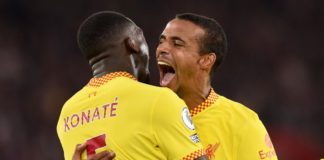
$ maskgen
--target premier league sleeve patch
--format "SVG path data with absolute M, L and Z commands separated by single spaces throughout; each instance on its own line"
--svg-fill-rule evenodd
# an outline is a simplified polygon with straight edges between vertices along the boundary
M 184 107 L 182 111 L 182 119 L 186 127 L 190 129 L 190 130 L 194 130 L 195 128 L 190 116 L 190 113 L 187 107 Z

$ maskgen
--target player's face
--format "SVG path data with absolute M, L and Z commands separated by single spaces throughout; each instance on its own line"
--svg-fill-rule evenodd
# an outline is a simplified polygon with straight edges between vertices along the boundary
M 142 32 L 140 32 L 137 37 L 138 37 L 139 45 L 139 54 L 136 54 L 134 57 L 135 61 L 134 59 L 135 64 L 136 62 L 135 67 L 135 72 L 137 72 L 137 77 L 139 81 L 145 83 L 149 83 L 149 55 L 148 46 L 144 36 Z
M 199 66 L 198 61 L 201 57 L 199 53 L 199 42 L 200 38 L 204 35 L 204 30 L 200 27 L 196 25 L 189 21 L 177 19 L 174 19 L 168 23 L 160 37 L 159 44 L 156 51 L 157 60 L 159 68 L 160 74 L 160 85 L 164 87 L 168 87 L 177 93 L 184 91 L 189 87 L 189 88 L 194 86 L 200 78 L 199 77 Z

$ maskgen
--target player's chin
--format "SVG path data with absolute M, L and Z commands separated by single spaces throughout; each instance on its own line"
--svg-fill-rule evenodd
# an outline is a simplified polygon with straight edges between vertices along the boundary
M 172 81 L 162 87 L 166 87 L 170 89 L 174 92 L 177 93 L 178 88 L 177 85 L 178 87 L 177 82 L 175 77 Z
M 173 91 L 173 92 L 177 93 L 178 89 L 176 86 L 169 86 L 167 87 Z

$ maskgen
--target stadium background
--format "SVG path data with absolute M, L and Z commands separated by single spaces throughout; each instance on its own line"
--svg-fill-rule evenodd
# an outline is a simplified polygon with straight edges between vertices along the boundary
M 19 0 L 0 0 L 0 158 L 7 160 L 39 160 L 43 159 L 52 160 L 63 159 L 63 154 L 56 133 L 56 124 L 61 107 L 66 99 L 83 86 L 91 76 L 87 62 L 81 56 L 76 43 L 76 31 L 81 21 L 92 13 L 103 10 L 113 10 L 121 12 L 130 17 L 143 29 L 150 47 L 151 59 L 152 83 L 157 85 L 158 77 L 156 70 L 154 51 L 158 41 L 158 37 L 165 25 L 176 13 L 187 12 L 194 12 L 213 17 L 222 24 L 227 34 L 229 42 L 229 52 L 225 62 L 215 76 L 213 85 L 218 92 L 230 98 L 241 102 L 257 112 L 267 127 L 280 159 L 287 160 L 299 160 L 318 159 L 324 156 L 324 60 L 324 34 L 323 30 L 324 0 L 251 0 L 247 1 L 233 0 L 204 1 L 184 0 L 173 1 L 127 0 L 110 1 L 106 0 L 87 1 L 81 0 L 49 0 L 43 1 L 31 0 L 27 1 Z

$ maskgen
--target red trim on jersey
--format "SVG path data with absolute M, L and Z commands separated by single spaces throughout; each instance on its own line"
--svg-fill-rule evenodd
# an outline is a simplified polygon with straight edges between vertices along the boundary
M 98 78 L 95 78 L 95 77 L 91 79 L 87 85 L 87 86 L 94 87 L 99 87 L 104 84 L 113 79 L 119 77 L 125 77 L 130 78 L 134 80 L 136 80 L 136 78 L 134 76 L 127 72 L 112 72 L 114 73 L 110 73 Z
M 198 150 L 189 154 L 182 158 L 182 160 L 195 160 L 193 159 L 198 158 L 206 154 L 205 150 L 203 149 L 199 149 L 201 150 Z
M 204 110 L 209 107 L 213 104 L 215 103 L 219 96 L 217 95 L 213 89 L 212 88 L 206 100 L 202 103 L 196 107 L 194 109 L 190 110 L 191 117 L 192 117 Z

